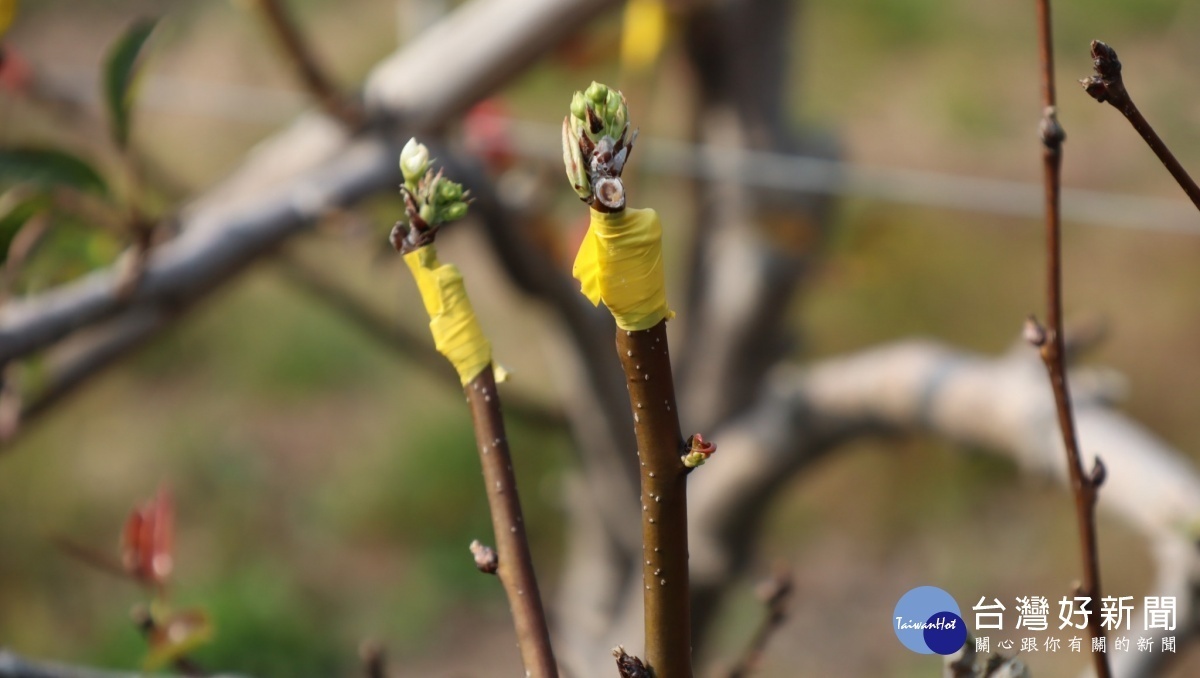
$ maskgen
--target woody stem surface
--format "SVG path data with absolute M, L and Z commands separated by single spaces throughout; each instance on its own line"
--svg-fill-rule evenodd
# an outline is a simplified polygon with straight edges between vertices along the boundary
M 464 387 L 472 417 L 492 521 L 498 561 L 497 574 L 505 590 L 510 606 L 523 663 L 528 675 L 537 678 L 556 678 L 558 674 L 527 538 L 499 397 L 492 369 L 490 365 Z
M 641 483 L 645 642 L 645 658 L 657 678 L 691 678 L 691 634 L 687 530 L 686 469 L 681 460 L 684 442 L 681 434 L 664 319 L 648 330 L 632 331 L 617 329 L 616 346 L 627 380 L 637 442 Z
M 1094 613 L 1101 597 L 1095 513 L 1099 477 L 1084 475 L 1066 373 L 1062 312 L 1061 222 L 1060 208 L 1062 147 L 1065 135 L 1056 118 L 1050 0 L 1037 0 L 1038 25 L 1042 72 L 1043 116 L 1041 127 L 1045 196 L 1047 251 L 1047 333 L 1039 348 L 1051 383 L 1073 491 L 1084 572 L 1081 595 L 1091 598 L 1093 613 L 1088 618 L 1089 635 L 1092 639 L 1105 637 L 1099 614 Z M 1099 678 L 1111 678 L 1106 652 L 1092 652 L 1094 670 Z

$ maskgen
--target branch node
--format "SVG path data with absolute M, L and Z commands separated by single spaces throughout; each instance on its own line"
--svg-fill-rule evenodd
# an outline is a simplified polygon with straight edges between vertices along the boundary
M 612 653 L 615 658 L 620 678 L 653 678 L 653 672 L 649 668 L 645 666 L 641 659 L 635 656 L 627 654 L 623 646 L 618 646 L 612 649 Z
M 469 549 L 473 556 L 476 567 L 480 572 L 487 574 L 496 574 L 498 567 L 498 556 L 494 549 L 482 543 L 478 540 L 474 540 L 469 544 Z
M 681 460 L 684 466 L 690 471 L 704 464 L 712 454 L 716 452 L 717 447 L 714 442 L 705 440 L 699 432 L 689 437 L 684 445 L 685 454 L 681 456 Z
M 1039 132 L 1040 138 L 1044 146 L 1050 150 L 1057 151 L 1061 146 L 1066 137 L 1064 130 L 1058 121 L 1057 116 L 1057 111 L 1055 106 L 1046 106 L 1043 111 L 1043 115 L 1039 127 Z
M 1047 343 L 1047 333 L 1045 327 L 1039 322 L 1035 316 L 1031 314 L 1026 319 L 1023 330 L 1023 337 L 1029 344 L 1036 348 L 1041 348 Z
M 1093 466 L 1090 473 L 1089 480 L 1090 485 L 1093 490 L 1098 489 L 1105 481 L 1107 477 L 1107 470 L 1101 458 L 1098 455 L 1094 460 Z M 1093 502 L 1095 498 L 1093 492 Z

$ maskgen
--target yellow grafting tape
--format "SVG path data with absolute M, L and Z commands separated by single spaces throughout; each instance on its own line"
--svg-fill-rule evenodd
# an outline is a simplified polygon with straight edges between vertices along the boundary
M 573 268 L 573 275 L 580 281 L 583 294 L 594 304 L 605 303 L 620 328 L 627 330 L 646 330 L 675 315 L 667 306 L 664 273 L 661 251 L 662 227 L 655 210 L 626 208 L 621 213 L 609 214 L 592 210 L 590 225 L 578 252 Z
M 491 361 L 491 346 L 483 333 L 468 299 L 461 274 L 455 265 L 439 263 L 434 245 L 427 245 L 403 256 L 414 276 L 425 307 L 430 317 L 430 327 L 437 350 L 448 359 L 457 371 L 464 386 L 480 374 Z

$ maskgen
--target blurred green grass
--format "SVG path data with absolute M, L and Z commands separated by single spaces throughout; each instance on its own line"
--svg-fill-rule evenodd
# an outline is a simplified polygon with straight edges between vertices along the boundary
M 30 654 L 129 667 L 139 663 L 142 648 L 125 611 L 141 594 L 54 551 L 48 537 L 61 533 L 113 551 L 124 514 L 167 478 L 179 503 L 178 599 L 211 610 L 218 640 L 198 657 L 207 665 L 259 675 L 334 675 L 353 671 L 355 645 L 366 636 L 382 637 L 400 657 L 421 657 L 448 647 L 447 631 L 465 609 L 483 609 L 504 635 L 503 596 L 495 582 L 474 572 L 464 545 L 490 532 L 467 416 L 458 393 L 395 357 L 286 285 L 264 265 L 203 304 L 174 329 L 73 399 L 0 460 L 0 642 Z M 800 675 L 928 675 L 929 661 L 880 646 L 846 665 L 847 638 L 821 628 L 860 628 L 891 610 L 893 588 L 933 575 L 954 593 L 1004 596 L 1055 591 L 1076 572 L 1069 502 L 1059 489 L 1024 481 L 1002 462 L 918 439 L 858 444 L 792 484 L 764 530 L 763 558 L 793 562 L 813 604 L 800 608 L 792 652 L 777 647 L 764 674 Z M 854 160 L 1035 181 L 1037 97 L 1030 8 L 1020 3 L 818 1 L 807 3 L 794 47 L 797 85 L 789 92 L 796 120 L 838 133 Z M 806 336 L 804 360 L 917 334 L 991 353 L 1007 349 L 1027 312 L 1040 311 L 1041 234 L 1031 221 L 849 200 L 840 207 L 824 264 L 789 313 Z M 1200 322 L 1193 313 L 1200 238 L 1069 226 L 1066 235 L 1068 313 L 1095 311 L 1113 319 L 1114 335 L 1091 359 L 1129 374 L 1134 384 L 1128 411 L 1184 450 L 1200 450 L 1200 423 L 1193 417 Z M 1183 158 L 1199 158 L 1200 83 L 1190 71 L 1200 13 L 1177 0 L 1056 4 L 1068 184 L 1173 196 L 1177 190 L 1116 114 L 1071 91 L 1071 78 L 1087 75 L 1086 40 L 1103 36 L 1120 50 L 1146 110 Z M 289 89 L 291 83 L 253 27 L 223 3 L 175 2 L 155 69 Z M 270 127 L 146 112 L 138 140 L 161 163 L 195 188 L 217 179 Z M 570 461 L 567 438 L 513 424 L 511 434 L 541 572 L 552 573 L 558 561 L 563 524 L 553 486 Z M 308 1 L 301 6 L 338 74 L 354 80 L 391 47 L 389 3 Z M 78 15 L 79 3 L 58 0 L 27 9 L 31 23 L 13 34 L 23 47 L 84 67 L 104 43 L 104 31 L 71 42 L 86 26 L 112 29 L 149 2 L 114 2 Z M 409 315 L 415 301 L 394 265 L 361 270 L 373 247 L 313 235 L 302 247 L 362 284 L 388 312 Z M 543 64 L 505 93 L 516 115 L 554 121 L 569 90 L 615 71 L 603 62 L 583 71 Z M 1102 542 L 1111 589 L 1140 593 L 1147 567 L 1121 526 L 1107 520 Z M 745 586 L 733 595 L 712 658 L 732 654 L 756 611 Z M 680 84 L 667 81 L 644 95 L 645 133 L 668 135 Z M 500 324 L 511 308 L 480 310 L 497 319 L 498 354 L 525 363 L 541 362 L 524 333 Z M 646 184 L 664 218 L 681 220 L 688 210 L 679 185 Z M 3 140 L 32 129 L 49 134 L 35 121 L 13 121 Z M 1067 656 L 1045 669 L 1039 675 L 1061 675 L 1072 669 Z M 590 35 L 601 44 L 613 37 L 611 20 Z M 996 553 L 1023 553 L 1019 571 Z

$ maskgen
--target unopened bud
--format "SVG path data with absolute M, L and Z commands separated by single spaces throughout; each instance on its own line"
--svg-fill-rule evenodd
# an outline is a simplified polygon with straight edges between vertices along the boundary
M 688 448 L 688 452 L 681 457 L 684 466 L 691 469 L 704 464 L 711 455 L 715 452 L 717 448 L 716 444 L 710 441 L 705 441 L 701 434 L 697 433 L 689 437 L 685 444 Z
M 462 186 L 455 182 L 445 179 L 443 179 L 438 182 L 436 189 L 436 201 L 443 204 L 451 204 L 458 201 L 462 198 L 463 192 Z
M 585 91 L 586 97 L 594 104 L 601 107 L 605 104 L 608 94 L 608 88 L 603 84 L 593 81 Z
M 400 155 L 399 165 L 406 182 L 415 183 L 423 177 L 429 167 L 429 152 L 426 146 L 417 142 L 415 137 L 409 140 L 403 148 Z
M 476 567 L 482 572 L 486 574 L 495 574 L 498 569 L 498 556 L 494 549 L 481 543 L 479 540 L 474 540 L 469 544 L 469 549 L 473 556 Z
M 453 221 L 464 217 L 468 211 L 468 205 L 464 202 L 457 202 L 444 207 L 441 211 L 439 216 L 441 217 L 440 221 L 445 222 Z
M 570 108 L 571 116 L 578 119 L 582 120 L 586 118 L 587 101 L 584 94 L 581 92 L 575 92 L 572 98 Z
M 1037 320 L 1034 316 L 1029 316 L 1026 320 L 1024 325 L 1023 332 L 1024 339 L 1033 346 L 1039 348 L 1046 344 L 1047 339 L 1046 330 Z

